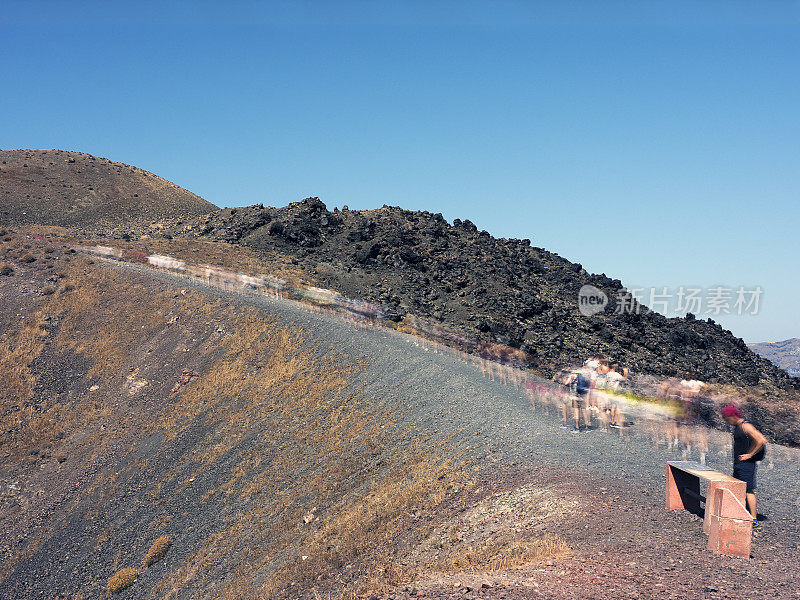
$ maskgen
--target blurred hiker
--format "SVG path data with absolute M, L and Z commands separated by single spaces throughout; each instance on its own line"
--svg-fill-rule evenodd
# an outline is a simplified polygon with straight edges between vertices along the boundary
M 604 389 L 606 384 L 606 376 L 610 369 L 608 365 L 609 361 L 605 358 L 600 360 L 600 363 L 596 370 L 597 374 L 596 387 L 599 389 Z
M 684 372 L 684 377 L 680 382 L 680 395 L 683 408 L 683 419 L 686 424 L 691 423 L 695 421 L 697 416 L 697 404 L 700 392 L 702 388 L 705 384 L 703 382 L 693 378 L 690 372 Z
M 680 382 L 674 378 L 670 378 L 661 383 L 659 390 L 660 396 L 676 406 L 680 406 L 682 411 L 683 407 Z M 678 448 L 680 444 L 679 424 L 683 417 L 682 412 L 678 412 L 671 422 L 671 434 L 669 437 L 669 448 Z
M 757 536 L 760 532 L 760 525 L 757 518 L 756 499 L 756 472 L 757 462 L 763 460 L 765 453 L 766 437 L 749 422 L 744 419 L 740 409 L 733 404 L 729 404 L 722 409 L 722 415 L 726 422 L 733 427 L 733 477 L 746 482 L 746 501 L 753 520 L 754 532 Z
M 560 390 L 557 396 L 559 400 L 558 404 L 560 411 L 562 422 L 562 428 L 568 428 L 568 411 L 572 401 L 572 394 L 568 392 L 570 390 L 576 376 L 576 375 L 567 369 L 562 369 L 558 374 L 553 377 L 554 381 L 567 388 L 567 392 Z
M 584 364 L 584 368 L 588 369 L 588 373 L 590 384 L 589 390 L 587 396 L 587 405 L 589 411 L 599 412 L 598 394 L 596 390 L 596 386 L 598 374 L 597 370 L 600 365 L 600 363 L 596 356 L 592 355 L 588 359 Z
M 626 377 L 621 373 L 619 365 L 615 363 L 611 367 L 609 371 L 606 375 L 606 387 L 613 391 L 619 390 L 621 381 Z
M 612 399 L 610 407 L 611 427 L 618 428 L 625 426 L 625 417 L 623 412 L 621 399 L 616 395 L 612 395 Z M 609 371 L 606 375 L 606 386 L 612 393 L 618 391 L 621 383 L 626 377 L 620 371 L 619 365 L 615 363 L 611 366 Z
M 587 431 L 591 429 L 591 419 L 587 404 L 587 398 L 591 385 L 589 377 L 589 369 L 584 368 L 574 371 L 570 389 L 572 393 L 572 403 L 574 423 L 574 427 L 573 432 Z M 583 419 L 583 427 L 581 427 L 581 416 Z

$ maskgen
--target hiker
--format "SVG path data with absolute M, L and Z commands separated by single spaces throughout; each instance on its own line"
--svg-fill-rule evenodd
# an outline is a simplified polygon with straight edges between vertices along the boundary
M 700 392 L 705 385 L 702 381 L 695 379 L 689 371 L 686 371 L 683 378 L 679 384 L 680 395 L 683 408 L 683 419 L 686 424 L 694 422 L 697 416 L 697 404 Z
M 590 384 L 590 388 L 587 395 L 587 400 L 588 410 L 591 412 L 599 412 L 598 394 L 596 390 L 597 376 L 598 378 L 597 370 L 600 365 L 598 358 L 594 355 L 590 355 L 588 360 L 584 364 L 584 369 L 588 370 Z
M 613 394 L 610 406 L 611 427 L 618 428 L 625 426 L 625 418 L 621 404 L 621 399 L 617 396 Z M 619 364 L 614 363 L 606 375 L 606 386 L 612 393 L 619 391 L 621 382 L 626 379 L 626 375 L 621 374 Z
M 759 535 L 761 528 L 757 517 L 756 500 L 756 472 L 757 462 L 763 459 L 765 453 L 766 437 L 749 422 L 745 420 L 739 408 L 733 404 L 729 404 L 722 409 L 722 415 L 726 422 L 733 427 L 733 477 L 746 482 L 746 502 L 753 520 L 753 530 L 755 535 Z
M 619 371 L 621 370 L 618 364 L 615 363 L 611 365 L 610 369 L 606 375 L 606 387 L 613 391 L 618 391 L 620 387 L 622 380 L 626 379 L 626 375 L 624 375 Z
M 600 365 L 599 361 L 595 355 L 590 355 L 588 359 L 585 361 L 584 366 L 592 370 L 596 370 Z
M 674 378 L 670 378 L 661 383 L 659 390 L 660 396 L 674 406 L 681 409 L 675 414 L 671 421 L 671 433 L 668 437 L 668 447 L 678 449 L 680 442 L 679 424 L 683 418 L 683 405 L 680 382 Z
M 572 396 L 572 403 L 574 422 L 574 427 L 573 432 L 589 431 L 591 428 L 591 417 L 587 405 L 587 398 L 591 385 L 589 377 L 588 369 L 575 369 L 572 375 L 570 389 Z M 583 428 L 579 425 L 583 416 Z
M 570 391 L 573 381 L 576 376 L 568 369 L 563 369 L 557 374 L 552 378 L 567 390 L 559 390 L 555 397 L 557 397 L 562 421 L 562 428 L 568 428 L 568 411 L 572 401 L 572 395 Z
M 600 363 L 596 370 L 598 377 L 597 376 L 596 387 L 599 389 L 604 389 L 606 385 L 606 374 L 610 371 L 609 364 L 609 360 L 605 358 L 600 360 Z

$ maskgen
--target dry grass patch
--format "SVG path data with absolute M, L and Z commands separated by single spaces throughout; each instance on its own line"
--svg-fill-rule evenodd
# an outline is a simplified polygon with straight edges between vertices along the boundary
M 0 388 L 0 403 L 12 412 L 18 412 L 24 402 L 31 399 L 33 395 L 33 390 L 36 380 L 30 369 L 32 362 L 40 355 L 43 348 L 45 334 L 39 324 L 43 322 L 44 312 L 39 310 L 22 323 L 16 331 L 9 328 L 2 335 L 2 344 L 0 344 L 0 369 L 3 379 Z M 8 430 L 15 425 L 14 421 L 9 422 L 4 419 L 4 425 Z
M 98 267 L 85 271 L 80 278 L 76 278 L 78 285 L 71 293 L 59 295 L 54 311 L 65 316 L 61 320 L 57 341 L 61 346 L 89 356 L 94 363 L 90 376 L 97 375 L 107 378 L 118 372 L 139 346 L 139 342 L 150 338 L 154 332 L 164 326 L 164 306 L 169 304 L 168 294 L 154 295 L 142 286 L 131 285 L 110 269 Z
M 163 535 L 154 542 L 149 549 L 143 560 L 144 565 L 148 567 L 162 559 L 166 554 L 172 543 L 171 537 L 167 535 Z
M 111 383 L 135 353 L 140 352 L 143 344 L 167 325 L 166 310 L 181 310 L 180 302 L 190 302 L 182 296 L 177 302 L 171 293 L 154 294 L 141 285 L 134 285 L 111 269 L 98 265 L 90 265 L 87 258 L 75 255 L 69 263 L 63 263 L 63 275 L 67 281 L 57 295 L 52 286 L 46 286 L 33 311 L 0 333 L 0 409 L 0 426 L 5 433 L 0 442 L 0 449 L 17 453 L 53 439 L 58 433 L 76 431 L 111 415 L 114 409 L 91 396 L 80 397 L 68 404 L 56 402 L 49 398 L 33 398 L 38 379 L 32 364 L 42 355 L 47 340 L 57 352 L 71 351 L 90 359 L 92 366 L 88 376 L 99 376 Z M 120 424 L 124 424 L 126 416 L 121 416 Z
M 120 570 L 116 573 L 108 580 L 106 588 L 108 592 L 114 593 L 118 593 L 130 587 L 135 581 L 139 574 L 137 570 L 133 568 L 127 567 Z
M 561 556 L 571 551 L 566 543 L 556 536 L 536 534 L 541 524 L 571 513 L 578 508 L 579 502 L 564 495 L 561 491 L 529 482 L 479 499 L 468 500 L 463 510 L 458 512 L 456 517 L 442 522 L 408 554 L 407 562 L 426 572 L 451 573 L 500 571 L 533 564 L 542 560 Z
M 568 545 L 561 539 L 552 536 L 548 536 L 543 538 L 530 541 L 511 540 L 488 540 L 478 546 L 464 549 L 463 553 L 452 556 L 438 564 L 438 570 L 445 572 L 456 573 L 468 571 L 499 571 L 533 564 L 545 559 L 562 556 L 570 552 Z

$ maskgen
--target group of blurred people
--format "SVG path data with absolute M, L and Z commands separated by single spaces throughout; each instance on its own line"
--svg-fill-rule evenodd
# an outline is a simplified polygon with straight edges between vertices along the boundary
M 555 374 L 550 383 L 528 381 L 526 385 L 534 410 L 537 403 L 558 409 L 563 427 L 575 433 L 618 430 L 621 437 L 628 438 L 635 421 L 637 431 L 651 438 L 655 445 L 665 445 L 680 451 L 684 457 L 696 451 L 700 460 L 704 464 L 708 450 L 708 428 L 701 423 L 705 420 L 704 412 L 714 411 L 714 403 L 703 394 L 706 384 L 687 373 L 681 378 L 658 379 L 648 375 L 632 375 L 629 369 L 600 356 L 589 356 L 581 367 L 565 367 Z
M 600 427 L 604 429 L 626 427 L 630 425 L 625 416 L 624 403 L 619 400 L 629 386 L 629 370 L 605 358 L 590 356 L 581 367 L 562 370 L 554 379 L 568 391 L 561 403 L 563 425 L 568 426 L 570 410 L 573 424 L 572 432 L 587 432 Z

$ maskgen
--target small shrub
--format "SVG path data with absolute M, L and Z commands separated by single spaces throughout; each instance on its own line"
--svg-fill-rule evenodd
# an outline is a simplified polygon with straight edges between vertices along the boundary
M 62 288 L 62 293 L 72 292 L 75 288 L 74 284 L 70 283 L 66 283 Z
M 163 535 L 154 542 L 148 551 L 144 559 L 144 564 L 148 567 L 163 558 L 171 545 L 173 540 L 167 535 Z
M 39 294 L 46 296 L 47 295 L 51 295 L 55 292 L 55 288 L 52 286 L 48 285 L 48 286 L 43 287 Z
M 13 274 L 14 270 L 10 265 L 4 264 L 0 267 L 0 276 L 10 276 Z
M 109 579 L 107 585 L 107 590 L 112 593 L 118 593 L 130 587 L 134 582 L 139 573 L 136 569 L 127 567 L 120 570 Z
M 34 256 L 30 253 L 26 253 L 21 257 L 21 261 L 25 263 L 31 263 L 35 261 L 36 260 Z

